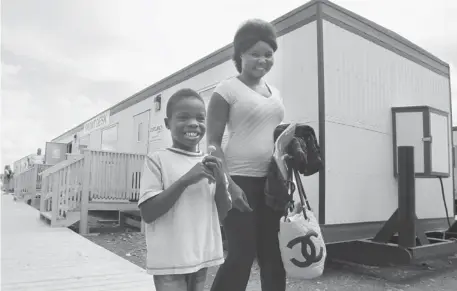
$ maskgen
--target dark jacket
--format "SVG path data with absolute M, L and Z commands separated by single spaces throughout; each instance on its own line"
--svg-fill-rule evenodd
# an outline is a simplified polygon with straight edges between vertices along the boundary
M 295 132 L 295 136 L 287 147 L 287 153 L 290 157 L 288 163 L 289 172 L 292 173 L 291 169 L 297 169 L 302 175 L 309 176 L 315 174 L 322 168 L 323 164 L 317 139 L 313 128 L 304 124 L 297 124 Z M 282 211 L 286 211 L 293 201 L 291 195 L 295 189 L 292 179 L 291 173 L 287 180 L 283 180 L 276 163 L 272 158 L 267 176 L 265 191 L 266 204 L 275 210 Z M 282 124 L 275 129 L 274 136 L 275 141 L 289 124 Z

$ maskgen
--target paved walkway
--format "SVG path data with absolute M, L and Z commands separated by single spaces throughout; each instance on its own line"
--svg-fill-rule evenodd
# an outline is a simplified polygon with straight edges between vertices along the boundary
M 59 290 L 99 291 L 106 290 L 133 290 L 138 291 L 142 290 L 155 291 L 152 277 L 139 267 L 95 244 L 66 228 L 52 228 L 39 220 L 39 215 L 38 211 L 22 202 L 14 202 L 11 195 L 1 195 L 1 290 L 5 291 L 14 290 L 48 291 Z

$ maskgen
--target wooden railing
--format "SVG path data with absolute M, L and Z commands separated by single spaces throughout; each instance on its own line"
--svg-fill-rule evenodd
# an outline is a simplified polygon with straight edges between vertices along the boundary
M 131 202 L 137 201 L 139 197 L 140 183 L 141 173 L 145 156 L 141 154 L 111 152 L 107 151 L 85 150 L 82 156 L 64 161 L 43 172 L 43 190 L 40 208 L 40 212 L 52 212 L 51 226 L 58 220 L 66 219 L 68 212 L 73 212 L 80 211 L 81 218 L 80 227 L 81 234 L 87 232 L 87 215 L 90 203 Z
M 14 178 L 14 186 L 15 196 L 20 199 L 24 198 L 26 196 L 35 195 L 36 193 L 41 191 L 42 185 L 42 180 L 41 173 L 48 168 L 51 167 L 50 165 L 36 164 L 30 168 L 23 172 L 18 174 Z
M 4 182 L 3 180 L 3 183 L 2 190 L 7 193 L 10 193 L 14 191 L 14 184 L 15 182 L 13 177 L 12 179 L 8 180 L 6 178 Z
M 144 155 L 138 154 L 122 153 L 118 153 L 103 151 L 88 151 L 89 155 L 87 157 L 91 160 L 87 160 L 90 164 L 85 166 L 90 168 L 90 176 L 88 186 L 90 200 L 114 200 L 137 201 L 139 197 L 139 192 L 141 173 L 144 159 Z
M 66 218 L 68 211 L 79 211 L 80 205 L 82 188 L 84 159 L 81 157 L 68 163 L 65 161 L 65 166 L 55 165 L 55 169 L 50 169 L 43 174 L 43 186 L 40 204 L 40 212 L 53 212 L 52 219 L 54 221 Z
M 83 154 L 76 153 L 72 154 L 67 153 L 66 156 L 66 160 L 75 160 L 83 156 Z

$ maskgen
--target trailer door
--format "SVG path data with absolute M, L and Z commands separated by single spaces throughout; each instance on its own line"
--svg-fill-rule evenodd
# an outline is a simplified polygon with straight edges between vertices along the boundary
M 67 146 L 68 145 L 65 143 L 46 142 L 45 155 L 45 164 L 50 165 L 54 165 L 62 161 L 66 160 Z

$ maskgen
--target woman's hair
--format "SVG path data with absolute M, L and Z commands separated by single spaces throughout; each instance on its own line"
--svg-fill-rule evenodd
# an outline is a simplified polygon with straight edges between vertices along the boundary
M 241 59 L 241 55 L 249 49 L 258 42 L 262 41 L 266 43 L 275 51 L 277 50 L 276 34 L 274 26 L 268 22 L 263 20 L 257 19 L 250 19 L 243 23 L 239 28 L 235 34 L 234 41 L 233 39 L 234 51 L 233 60 L 235 64 L 237 70 L 240 74 L 242 69 Z

